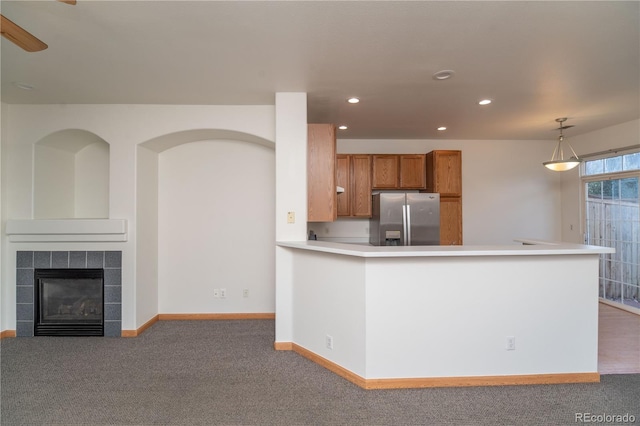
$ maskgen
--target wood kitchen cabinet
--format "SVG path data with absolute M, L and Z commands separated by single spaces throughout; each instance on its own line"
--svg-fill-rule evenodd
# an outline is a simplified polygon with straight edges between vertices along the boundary
M 372 155 L 372 187 L 375 189 L 394 189 L 398 187 L 399 159 L 397 155 Z
M 426 153 L 426 166 L 427 192 L 435 192 L 440 194 L 440 245 L 462 245 L 463 241 L 462 222 L 462 170 L 461 151 L 451 150 L 437 150 Z
M 372 160 L 371 155 L 361 154 L 338 154 L 336 157 L 336 173 L 337 185 L 344 188 L 344 192 L 337 195 L 337 216 L 342 217 L 371 217 L 371 166 Z
M 426 184 L 427 191 L 440 193 L 443 196 L 462 196 L 462 171 L 461 151 L 453 150 L 438 150 L 429 152 L 426 156 L 427 165 Z
M 462 197 L 440 197 L 440 245 L 462 245 Z
M 426 189 L 425 155 L 419 154 L 414 155 L 400 155 L 399 159 L 400 166 L 399 189 Z
M 308 222 L 330 222 L 335 220 L 337 216 L 336 177 L 336 137 L 335 126 L 331 124 L 308 124 L 307 152 L 308 218 Z
M 425 155 L 419 154 L 397 155 L 387 154 L 372 155 L 372 189 L 426 189 Z
M 338 154 L 336 157 L 336 182 L 337 186 L 344 188 L 344 193 L 337 193 L 337 216 L 350 216 L 350 195 L 349 184 L 351 179 L 350 164 L 350 156 L 342 154 Z

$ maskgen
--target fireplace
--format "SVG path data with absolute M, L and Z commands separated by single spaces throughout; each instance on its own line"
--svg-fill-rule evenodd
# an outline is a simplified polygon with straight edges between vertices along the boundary
M 34 336 L 104 336 L 104 322 L 103 318 L 104 304 L 104 276 L 103 269 L 36 269 L 34 279 L 34 305 Z
M 62 319 L 63 325 L 67 327 L 77 321 L 71 315 L 79 316 L 86 320 L 94 321 L 90 328 L 95 328 L 98 314 L 101 309 L 103 334 L 90 334 L 108 337 L 120 337 L 122 332 L 122 251 L 16 251 L 16 336 L 21 337 L 42 336 L 50 321 Z M 59 277 L 52 277 L 47 274 L 69 271 L 76 275 L 84 270 L 98 270 L 102 272 L 102 290 L 93 291 L 101 294 L 103 300 L 99 303 L 92 295 L 91 300 L 73 301 L 64 297 L 60 300 L 57 294 L 61 283 L 56 281 Z M 46 291 L 55 291 L 54 300 L 47 304 L 44 317 L 44 326 L 36 333 L 36 322 L 41 322 L 44 305 L 38 301 L 42 287 L 35 273 L 44 274 Z M 94 286 L 96 277 L 80 276 L 83 283 Z M 73 293 L 76 287 L 85 285 L 76 283 L 72 285 L 63 284 L 69 292 Z M 54 280 L 47 283 L 47 279 Z

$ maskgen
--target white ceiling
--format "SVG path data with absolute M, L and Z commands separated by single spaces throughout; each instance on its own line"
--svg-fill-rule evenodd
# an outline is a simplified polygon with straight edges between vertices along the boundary
M 46 42 L 50 48 L 38 53 L 26 53 L 3 38 L 1 43 L 2 101 L 7 103 L 44 104 L 156 104 L 217 105 L 274 104 L 275 92 L 308 92 L 308 122 L 330 122 L 350 126 L 339 138 L 426 139 L 554 139 L 557 135 L 555 118 L 565 116 L 574 128 L 564 132 L 568 137 L 639 118 L 640 112 L 640 1 L 153 1 L 107 1 L 79 0 L 75 7 L 55 1 L 1 1 L 1 13 Z M 454 78 L 444 81 L 432 80 L 432 73 L 445 69 L 455 70 Z M 359 96 L 362 103 L 353 106 L 345 102 L 348 96 Z M 481 108 L 477 103 L 481 98 L 493 98 L 493 104 Z M 17 82 L 35 86 L 28 92 L 13 86 Z M 441 125 L 449 127 L 445 133 L 434 130 Z

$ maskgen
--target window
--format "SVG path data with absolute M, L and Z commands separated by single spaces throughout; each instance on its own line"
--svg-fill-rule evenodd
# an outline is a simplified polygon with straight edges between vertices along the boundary
M 617 253 L 600 255 L 600 297 L 618 303 L 640 310 L 640 203 L 639 194 L 640 172 L 640 152 L 586 161 L 583 167 L 583 181 L 585 198 L 585 243 L 615 248 Z
M 628 171 L 640 170 L 640 152 L 628 154 L 618 156 L 587 161 L 585 163 L 583 176 L 587 176 L 601 174 Z

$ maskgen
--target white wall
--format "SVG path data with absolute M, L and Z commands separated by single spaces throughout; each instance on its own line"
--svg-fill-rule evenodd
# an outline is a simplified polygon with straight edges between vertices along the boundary
M 34 219 L 81 218 L 107 218 L 109 214 L 109 144 L 91 132 L 77 129 L 69 129 L 52 133 L 34 144 L 34 192 L 33 197 Z
M 561 237 L 559 222 L 561 211 L 561 185 L 560 176 L 544 168 L 541 163 L 552 153 L 554 141 L 550 140 L 539 141 L 433 140 L 338 140 L 338 153 L 425 153 L 437 149 L 462 150 L 463 214 L 463 243 L 467 245 L 500 244 L 513 244 L 513 238 L 524 237 L 558 241 Z M 320 237 L 347 237 L 358 238 L 367 237 L 368 222 L 362 220 L 342 219 L 335 223 L 309 224 L 310 228 L 315 230 Z
M 74 218 L 109 218 L 109 146 L 104 140 L 90 144 L 75 154 Z
M 136 290 L 135 295 L 137 308 L 136 313 L 136 324 L 140 325 L 157 315 L 158 311 L 158 234 L 159 230 L 158 223 L 158 153 L 139 145 L 137 151 L 137 165 L 136 188 L 137 207 L 136 212 L 136 225 L 138 233 L 138 238 L 136 242 Z
M 39 219 L 66 218 L 107 218 L 109 206 L 109 145 L 104 142 L 94 142 L 76 152 L 47 145 L 36 144 L 34 148 L 34 218 Z
M 6 180 L 4 177 L 5 168 L 3 166 L 4 160 L 2 150 L 4 136 L 8 123 L 5 103 L 0 103 L 0 331 L 4 331 L 7 320 L 5 317 L 5 310 L 1 301 L 7 299 L 6 287 L 4 277 L 4 272 L 6 261 L 5 256 L 6 250 L 5 245 L 6 241 L 5 232 L 5 212 L 2 194 L 5 192 L 5 184 Z
M 598 324 L 598 254 L 579 255 L 517 256 L 480 256 L 473 258 L 438 258 L 368 259 L 366 297 L 367 313 L 367 376 L 372 377 L 432 377 L 570 373 L 597 372 Z M 515 336 L 516 351 L 505 351 L 506 336 Z
M 36 145 L 34 156 L 34 219 L 64 218 L 74 218 L 74 212 L 75 155 L 75 153 L 44 145 Z
M 275 154 L 274 149 L 252 143 L 239 141 L 216 140 L 187 143 L 161 152 L 159 162 L 158 194 L 159 264 L 158 295 L 159 313 L 258 312 L 275 312 L 275 254 L 274 250 L 275 230 Z M 226 298 L 214 298 L 213 288 L 226 288 Z M 249 290 L 249 297 L 243 297 L 243 289 Z
M 276 136 L 276 241 L 302 241 L 306 239 L 307 197 L 306 169 L 307 163 L 307 93 L 276 93 L 276 112 L 275 116 Z M 294 284 L 291 252 L 276 246 L 276 342 L 293 342 L 293 292 Z M 287 223 L 287 212 L 294 212 L 296 216 L 296 223 Z
M 543 255 L 388 258 L 366 258 L 295 249 L 291 249 L 295 276 L 294 343 L 364 378 L 408 378 L 455 377 L 597 372 L 597 332 L 598 310 L 597 287 L 598 254 L 566 255 Z M 506 336 L 515 336 L 516 350 L 506 351 Z M 327 349 L 325 342 L 326 335 L 333 336 L 333 349 Z
M 125 330 L 137 329 L 158 312 L 157 298 L 152 295 L 137 293 L 137 245 L 138 241 L 137 216 L 138 204 L 147 202 L 138 198 L 137 175 L 137 145 L 170 135 L 209 129 L 241 133 L 263 141 L 275 141 L 275 107 L 268 106 L 102 105 L 6 105 L 7 126 L 3 125 L 2 154 L 4 187 L 2 193 L 3 223 L 10 219 L 33 219 L 33 151 L 35 143 L 54 133 L 76 129 L 92 133 L 109 144 L 110 156 L 109 197 L 109 218 L 128 220 L 128 241 L 119 243 L 28 244 L 5 243 L 7 248 L 2 265 L 2 311 L 6 320 L 1 326 L 3 330 L 15 328 L 15 254 L 17 250 L 121 250 L 123 254 L 122 263 L 122 325 Z M 152 289 L 157 285 L 152 278 L 144 283 Z M 154 262 L 151 258 L 144 262 Z
M 364 258 L 299 250 L 290 250 L 293 257 L 293 266 L 295 285 L 293 290 L 294 316 L 293 342 L 361 376 L 366 378 L 366 341 L 367 333 L 366 320 L 368 307 L 365 300 L 367 289 L 366 282 L 368 277 L 364 267 Z M 326 336 L 332 336 L 333 349 L 327 349 Z M 395 286 L 395 282 L 388 285 Z

